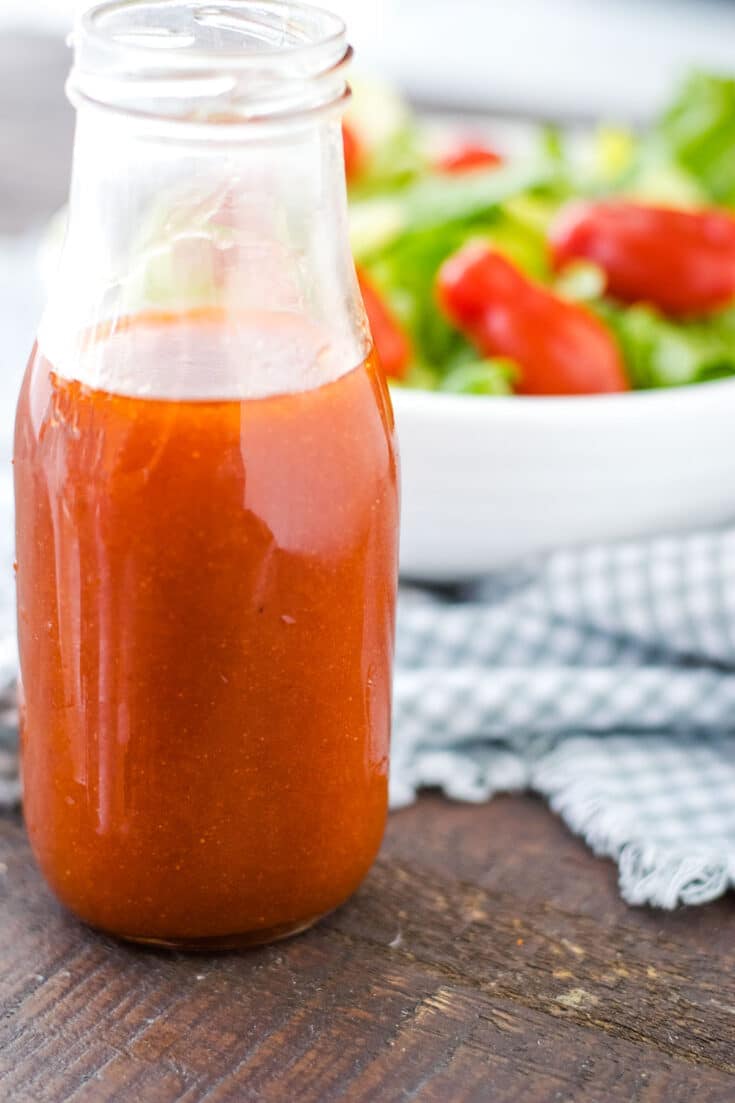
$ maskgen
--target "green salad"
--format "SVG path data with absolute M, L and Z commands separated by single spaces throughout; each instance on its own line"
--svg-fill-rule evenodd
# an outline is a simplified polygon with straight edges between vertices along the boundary
M 377 349 L 388 375 L 403 386 L 476 395 L 598 393 L 685 385 L 735 374 L 735 79 L 694 73 L 646 133 L 605 125 L 580 141 L 554 128 L 539 128 L 531 151 L 519 157 L 476 141 L 461 141 L 450 135 L 437 145 L 391 89 L 358 84 L 345 124 L 352 244 Z

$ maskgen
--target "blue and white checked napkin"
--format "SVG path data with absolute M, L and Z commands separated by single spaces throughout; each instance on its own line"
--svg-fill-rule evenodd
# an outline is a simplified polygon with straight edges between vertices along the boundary
M 405 587 L 400 597 L 391 788 L 393 807 L 409 803 L 422 786 L 439 786 L 453 799 L 483 801 L 500 791 L 536 790 L 597 853 L 613 856 L 619 865 L 621 893 L 631 903 L 667 907 L 713 899 L 735 883 L 735 529 L 562 553 L 494 577 L 454 602 Z M 0 240 L 0 324 L 5 359 L 0 377 L 0 691 L 0 767 L 0 806 L 17 803 L 19 792 L 11 685 L 16 667 L 10 471 L 10 443 L 15 396 L 39 311 L 40 293 L 35 272 L 36 239 Z
M 415 590 L 403 590 L 399 616 L 391 797 L 395 808 L 410 802 L 422 786 L 437 786 L 455 800 L 484 801 L 498 791 L 538 791 L 596 853 L 613 857 L 619 865 L 621 894 L 630 903 L 665 907 L 709 901 L 735 884 L 735 529 L 560 552 L 524 569 L 496 576 L 456 602 Z

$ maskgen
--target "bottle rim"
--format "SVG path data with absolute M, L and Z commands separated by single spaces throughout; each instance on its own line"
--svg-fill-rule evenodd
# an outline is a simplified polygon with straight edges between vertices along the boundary
M 287 0 L 103 0 L 81 14 L 71 38 L 75 58 L 66 88 L 73 105 L 89 104 L 144 123 L 173 125 L 203 135 L 226 128 L 230 139 L 238 129 L 253 135 L 253 125 L 272 126 L 343 109 L 350 92 L 343 71 L 352 56 L 343 20 L 322 7 Z

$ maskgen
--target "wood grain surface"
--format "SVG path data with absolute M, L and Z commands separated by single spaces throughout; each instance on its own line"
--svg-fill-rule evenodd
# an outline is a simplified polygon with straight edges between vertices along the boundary
M 579 1100 L 595 1103 L 731 1103 L 735 1098 L 735 906 L 732 896 L 705 907 L 669 914 L 628 908 L 618 899 L 613 865 L 597 859 L 533 798 L 498 799 L 485 806 L 458 806 L 427 796 L 417 806 L 392 816 L 381 858 L 355 899 L 308 934 L 273 947 L 242 954 L 189 957 L 127 947 L 83 928 L 54 902 L 33 863 L 21 822 L 10 814 L 0 818 L 0 1099 L 25 1103 L 244 1103 L 328 1103 L 332 1100 L 441 1103 L 544 1103 Z M 16 231 L 48 215 L 62 201 L 67 185 L 71 117 L 60 96 L 68 56 L 58 41 L 6 35 L 0 39 L 0 231 Z
M 674 915 L 629 909 L 618 900 L 612 866 L 592 858 L 543 806 L 530 798 L 499 799 L 484 807 L 456 806 L 428 796 L 414 808 L 393 815 L 381 858 L 356 898 L 312 931 L 289 942 L 243 954 L 183 956 L 128 947 L 85 929 L 55 903 L 34 866 L 20 822 L 0 819 L 0 1095 L 3 1099 L 57 1103 L 61 1100 L 180 1103 L 251 1100 L 326 1103 L 333 1100 L 518 1101 L 575 1100 L 665 1103 L 732 1101 L 735 1096 L 735 965 L 732 899 Z

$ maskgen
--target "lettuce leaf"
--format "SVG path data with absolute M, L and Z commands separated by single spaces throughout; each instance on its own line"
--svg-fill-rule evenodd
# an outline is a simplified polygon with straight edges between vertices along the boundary
M 608 324 L 619 343 L 632 385 L 641 389 L 681 386 L 735 375 L 735 308 L 730 308 L 708 318 L 689 321 L 671 321 L 649 306 L 641 305 L 624 308 L 604 302 L 595 305 L 596 312 Z
M 677 95 L 658 121 L 653 133 L 669 153 L 673 161 L 699 183 L 710 201 L 735 207 L 735 79 L 696 71 L 685 81 Z
M 504 358 L 490 358 L 469 363 L 454 368 L 445 375 L 438 388 L 443 392 L 456 394 L 505 396 L 512 393 L 512 385 L 519 372 L 517 365 L 511 360 Z
M 459 225 L 465 225 L 496 213 L 504 202 L 527 193 L 553 193 L 557 180 L 553 171 L 534 165 L 512 165 L 455 176 L 427 175 L 398 191 L 364 199 L 354 199 L 350 205 L 351 244 L 357 263 L 369 262 L 371 258 L 400 243 L 401 239 L 425 232 L 441 234 Z

